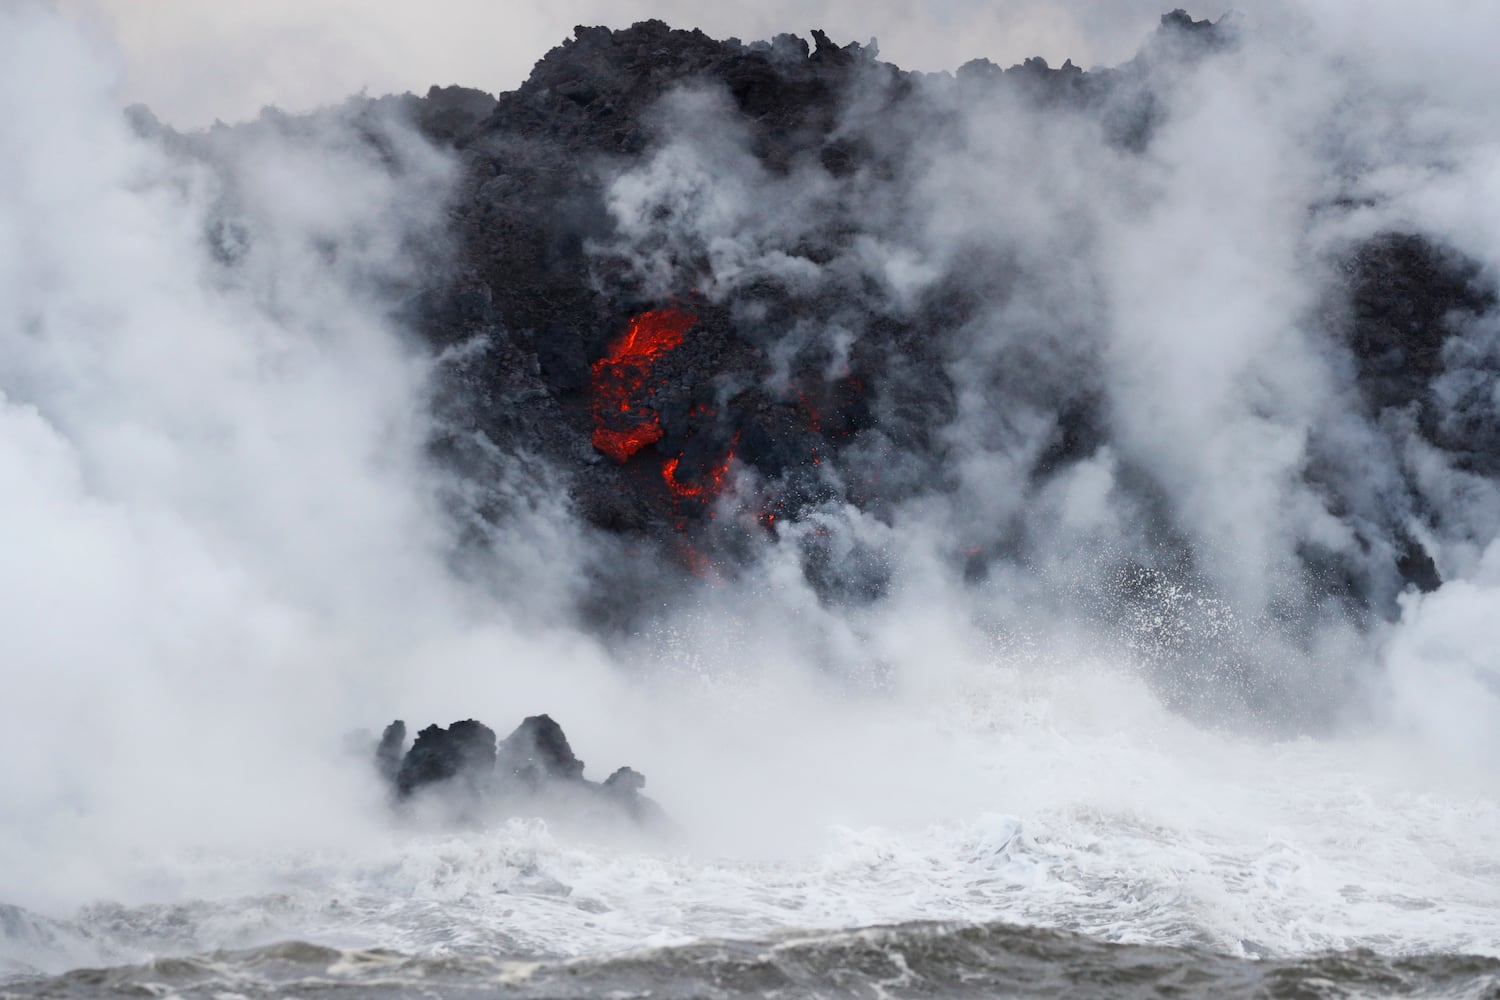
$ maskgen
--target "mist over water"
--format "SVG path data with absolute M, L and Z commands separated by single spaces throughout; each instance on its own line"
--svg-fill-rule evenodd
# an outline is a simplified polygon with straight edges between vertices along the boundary
M 1016 100 L 979 101 L 961 78 L 926 78 L 931 120 L 877 123 L 856 102 L 840 127 L 881 150 L 892 170 L 878 182 L 845 185 L 816 170 L 765 171 L 721 92 L 687 86 L 658 108 L 655 147 L 612 177 L 609 238 L 589 246 L 598 270 L 662 300 L 690 292 L 722 304 L 758 285 L 846 290 L 847 311 L 767 322 L 774 357 L 846 366 L 871 316 L 908 316 L 946 288 L 967 307 L 939 348 L 954 391 L 929 453 L 865 443 L 820 476 L 879 476 L 890 501 L 864 509 L 832 502 L 760 536 L 745 565 L 712 567 L 619 630 L 597 628 L 581 610 L 622 543 L 585 524 L 537 456 L 508 456 L 483 561 L 465 547 L 467 485 L 428 454 L 442 365 L 405 325 L 413 297 L 454 258 L 446 229 L 462 165 L 425 141 L 394 105 L 355 103 L 181 137 L 118 107 L 115 56 L 38 2 L 0 10 L 0 665 L 0 905 L 0 976 L 297 940 L 436 956 L 599 958 L 638 948 L 918 920 L 1002 921 L 1255 959 L 1343 949 L 1500 955 L 1500 784 L 1500 492 L 1393 414 L 1368 413 L 1348 358 L 1329 338 L 1344 248 L 1386 230 L 1421 232 L 1473 260 L 1492 286 L 1500 263 L 1500 129 L 1490 97 L 1495 16 L 1460 3 L 1420 15 L 1398 4 L 1350 4 L 1238 21 L 1236 47 L 1196 60 L 1149 41 L 1142 53 L 1161 106 L 1145 153 L 1102 144 L 1097 120 Z M 401 717 L 419 725 L 475 717 L 502 728 L 539 711 L 559 719 L 595 779 L 628 761 L 682 828 L 678 841 L 647 845 L 522 818 L 480 833 L 394 823 L 369 761 L 345 751 L 344 734 Z M 1497 318 L 1454 316 L 1439 419 L 1488 427 L 1496 412 Z M 1103 400 L 1102 446 L 1047 478 L 1031 474 L 1072 402 Z M 861 220 L 845 253 L 815 267 L 785 251 L 829 220 Z M 807 546 L 824 538 L 854 600 L 831 600 L 804 572 Z M 1308 552 L 1336 560 L 1369 598 L 1359 607 L 1308 581 Z M 1393 569 L 1408 538 L 1430 553 L 1443 585 L 1422 595 Z M 1182 552 L 1192 573 L 1142 586 L 1119 573 Z M 763 484 L 737 466 L 718 508 L 731 521 Z M 897 392 L 881 426 L 903 428 Z

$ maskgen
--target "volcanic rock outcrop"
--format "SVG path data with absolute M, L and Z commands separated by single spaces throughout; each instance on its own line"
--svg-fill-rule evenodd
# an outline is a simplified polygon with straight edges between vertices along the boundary
M 479 481 L 494 474 L 494 454 L 540 455 L 563 471 L 578 511 L 606 532 L 648 543 L 693 572 L 712 560 L 728 572 L 760 535 L 845 504 L 882 519 L 902 501 L 951 484 L 960 391 L 954 371 L 970 329 L 1001 308 L 1025 273 L 1019 250 L 955 261 L 912 300 L 903 300 L 858 261 L 872 242 L 913 221 L 894 207 L 912 195 L 913 145 L 959 142 L 955 106 L 1012 105 L 1097 129 L 1101 155 L 1145 155 L 1167 114 L 1158 66 L 1212 58 L 1236 45 L 1233 20 L 1212 24 L 1173 11 L 1137 60 L 1117 69 L 1052 68 L 1037 58 L 1006 70 L 980 59 L 939 80 L 879 62 L 874 46 L 784 35 L 750 46 L 646 21 L 624 31 L 585 27 L 539 62 L 526 84 L 492 103 L 438 89 L 410 105 L 417 125 L 461 154 L 466 179 L 454 213 L 457 267 L 422 299 L 417 323 L 436 348 L 480 345 L 451 353 L 440 401 L 445 423 L 434 450 Z M 1479 474 L 1496 476 L 1496 421 L 1472 413 L 1466 422 L 1442 418 L 1429 402 L 1445 378 L 1444 346 L 1496 300 L 1475 263 L 1422 232 L 1384 232 L 1336 251 L 1326 313 L 1330 347 L 1348 353 L 1371 420 L 1415 406 L 1421 436 Z M 1078 333 L 1077 356 L 1050 372 L 1022 345 L 1012 362 L 1038 368 L 993 388 L 1014 395 L 1010 418 L 1053 422 L 1021 468 L 1038 486 L 1112 445 L 1087 333 Z M 1387 615 L 1402 584 L 1435 587 L 1439 574 L 1405 514 L 1371 514 L 1356 525 L 1367 559 L 1307 552 L 1307 587 L 1329 591 L 1353 612 Z M 745 197 L 787 197 L 817 186 L 814 220 L 715 241 L 693 187 L 717 182 L 681 136 L 696 120 L 728 133 L 727 187 L 745 170 L 757 187 Z M 886 558 L 823 525 L 797 536 L 807 577 L 827 600 L 864 602 L 885 592 Z M 1337 510 L 1363 487 L 1315 446 L 1305 474 Z M 1128 571 L 1173 576 L 1197 557 L 1165 515 L 1156 560 Z M 994 560 L 1027 559 L 1025 533 L 965 548 L 965 573 L 983 578 Z M 1144 469 L 1131 472 L 1143 508 L 1168 511 L 1173 501 Z M 673 198 L 626 205 L 621 180 L 677 186 Z M 754 261 L 717 259 L 740 237 L 762 255 Z M 503 517 L 502 498 L 482 510 Z
M 1402 591 L 1441 584 L 1443 546 L 1469 546 L 1487 507 L 1455 517 L 1432 468 L 1464 477 L 1463 496 L 1488 496 L 1500 478 L 1500 411 L 1491 403 L 1500 359 L 1494 345 L 1495 275 L 1441 235 L 1376 214 L 1353 184 L 1364 168 L 1337 164 L 1302 212 L 1294 259 L 1301 312 L 1267 321 L 1296 329 L 1300 364 L 1320 387 L 1281 420 L 1275 357 L 1223 388 L 1256 441 L 1285 435 L 1297 456 L 1278 482 L 1301 506 L 1249 587 L 1220 543 L 1237 528 L 1225 502 L 1262 484 L 1228 482 L 1215 454 L 1185 451 L 1194 416 L 1148 430 L 1122 425 L 1123 395 L 1175 360 L 1117 336 L 1118 264 L 1098 248 L 1176 183 L 1155 166 L 1177 120 L 1195 109 L 1192 70 L 1232 58 L 1243 42 L 1233 17 L 1211 23 L 1173 11 L 1132 61 L 1111 69 L 972 61 L 951 74 L 909 73 L 880 60 L 874 44 L 836 44 L 820 31 L 747 44 L 647 21 L 622 30 L 585 26 L 539 61 L 523 86 L 497 97 L 458 87 L 352 104 L 343 111 L 397 171 L 401 152 L 379 124 L 393 114 L 451 155 L 459 170 L 440 250 L 428 252 L 416 287 L 402 287 L 403 319 L 434 359 L 432 459 L 457 474 L 452 506 L 468 549 L 482 555 L 534 495 L 562 493 L 593 534 L 581 611 L 600 628 L 630 629 L 705 572 L 729 578 L 770 550 L 796 558 L 809 585 L 829 605 L 864 605 L 889 592 L 892 538 L 914 520 L 938 518 L 948 573 L 974 587 L 1015 579 L 1137 641 L 1196 656 L 1228 618 L 1189 620 L 1201 607 L 1228 608 L 1248 632 L 1276 632 L 1309 651 L 1320 620 L 1364 627 L 1395 617 Z M 1105 476 L 1118 533 L 1059 537 L 1059 494 Z M 487 764 L 471 765 L 454 749 L 385 767 L 397 783 Z M 1191 266 L 1161 272 L 1145 298 L 1193 305 Z M 136 127 L 192 151 L 204 143 L 140 119 Z M 1092 189 L 1129 177 L 1118 203 L 1091 204 Z M 225 226 L 223 259 L 233 261 L 239 230 Z M 1132 266 L 1156 246 L 1120 251 Z M 292 119 L 255 125 L 295 131 Z
M 399 805 L 419 800 L 435 801 L 450 820 L 477 821 L 503 814 L 565 813 L 604 821 L 626 819 L 643 828 L 663 833 L 669 826 L 661 807 L 643 794 L 646 778 L 627 766 L 619 768 L 600 784 L 583 778 L 584 762 L 576 757 L 560 725 L 547 715 L 527 717 L 508 737 L 497 743 L 495 731 L 475 720 L 458 721 L 445 728 L 433 724 L 421 730 L 408 749 L 404 720 L 393 721 L 384 731 L 375 752 L 375 765 Z

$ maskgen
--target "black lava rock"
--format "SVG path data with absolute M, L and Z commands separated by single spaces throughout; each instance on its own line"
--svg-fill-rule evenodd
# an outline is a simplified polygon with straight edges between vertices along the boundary
M 386 727 L 376 748 L 376 761 L 377 769 L 382 778 L 397 787 L 403 759 L 406 753 L 406 729 L 404 721 L 396 720 Z
M 399 795 L 406 798 L 422 787 L 450 782 L 458 783 L 475 792 L 481 791 L 490 782 L 496 759 L 496 739 L 494 731 L 473 719 L 453 723 L 448 729 L 432 725 L 420 731 L 413 745 L 403 759 L 396 775 L 396 788 Z M 388 737 L 395 725 L 405 725 L 397 723 L 385 731 Z
M 577 782 L 583 780 L 584 763 L 575 756 L 560 725 L 546 715 L 527 717 L 517 729 L 500 744 L 498 755 L 498 768 L 501 773 L 532 788 L 538 788 L 550 782 Z
M 462 822 L 475 822 L 491 816 L 563 807 L 591 819 L 626 818 L 641 827 L 660 832 L 671 827 L 659 806 L 641 794 L 646 778 L 629 767 L 618 768 L 602 785 L 583 777 L 584 765 L 574 754 L 560 725 L 546 715 L 527 717 L 510 736 L 497 744 L 493 730 L 474 720 L 456 722 L 445 729 L 434 724 L 420 731 L 413 746 L 400 757 L 406 725 L 398 720 L 387 727 L 374 755 L 377 770 L 389 783 L 398 803 L 434 793 L 456 808 L 453 815 Z

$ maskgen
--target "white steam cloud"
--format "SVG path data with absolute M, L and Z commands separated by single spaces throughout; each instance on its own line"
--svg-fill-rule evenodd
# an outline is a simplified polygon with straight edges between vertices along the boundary
M 1500 698 L 1493 609 L 1500 596 L 1500 493 L 1404 428 L 1357 417 L 1350 374 L 1320 328 L 1338 248 L 1388 228 L 1419 228 L 1500 269 L 1500 125 L 1486 86 L 1497 16 L 1457 2 L 1442 17 L 1397 3 L 1328 5 L 1293 20 L 1245 17 L 1238 47 L 1198 62 L 1161 58 L 1151 77 L 1166 105 L 1145 153 L 1109 145 L 1089 116 L 1007 100 L 979 101 L 961 79 L 926 80 L 933 121 L 884 123 L 852 105 L 841 126 L 895 166 L 885 180 L 838 181 L 813 164 L 778 175 L 759 164 L 721 93 L 677 92 L 657 110 L 658 145 L 609 189 L 617 238 L 593 249 L 663 298 L 692 287 L 718 302 L 755 283 L 849 290 L 849 313 L 768 331 L 782 362 L 816 354 L 838 374 L 871 311 L 903 316 L 957 273 L 968 287 L 994 288 L 937 359 L 954 386 L 942 467 L 892 460 L 876 434 L 849 461 L 898 481 L 943 483 L 874 512 L 830 505 L 787 527 L 742 579 L 711 582 L 640 635 L 606 644 L 565 619 L 589 536 L 557 501 L 510 525 L 495 595 L 455 578 L 441 472 L 427 462 L 429 362 L 400 326 L 402 300 L 445 263 L 444 217 L 460 167 L 379 106 L 352 105 L 183 137 L 139 135 L 120 110 L 120 59 L 130 94 L 170 106 L 147 30 L 183 7 L 62 6 L 112 18 L 129 51 L 113 54 L 43 4 L 9 5 L 0 16 L 0 594 L 0 664 L 0 900 L 59 915 L 100 896 L 142 901 L 265 891 L 278 877 L 249 861 L 178 883 L 168 860 L 190 849 L 233 856 L 359 844 L 389 836 L 373 775 L 336 749 L 343 732 L 401 716 L 417 724 L 476 716 L 499 728 L 544 710 L 563 722 L 591 771 L 630 762 L 694 838 L 720 851 L 794 852 L 834 821 L 918 825 L 996 807 L 1057 817 L 1084 804 L 1233 838 L 1252 812 L 1294 827 L 1305 804 L 1222 787 L 1257 750 L 1192 731 L 1153 702 L 1129 670 L 1148 653 L 1109 646 L 1075 605 L 1092 573 L 1160 548 L 1155 496 L 1200 562 L 1203 592 L 1156 593 L 1140 626 L 1149 633 L 1174 613 L 1236 655 L 1192 669 L 1240 671 L 1346 710 L 1378 733 L 1493 795 Z M 1447 582 L 1432 595 L 1401 594 L 1397 623 L 1359 624 L 1294 590 L 1302 554 L 1313 548 L 1368 566 L 1394 559 L 1390 533 L 1356 537 L 1378 513 L 1424 540 Z M 835 538 L 834 563 L 872 560 L 892 573 L 887 594 L 855 610 L 821 604 L 802 574 L 798 548 L 815 534 Z M 1132 1 L 1090 26 L 1077 3 L 1042 23 L 1039 5 L 1002 5 L 1012 19 L 1114 59 L 1150 25 Z M 1054 438 L 1067 402 L 1102 400 L 1110 443 L 1037 487 L 1026 471 Z M 337 58 L 306 88 L 251 74 L 241 58 L 227 79 L 239 100 L 317 103 L 360 83 Z M 1343 453 L 1368 487 L 1340 510 L 1303 475 L 1315 447 Z M 865 220 L 861 235 L 825 264 L 785 252 L 832 214 Z M 390 32 L 409 14 L 375 6 L 348 66 L 390 66 Z M 994 552 L 1018 537 L 1030 554 L 975 585 L 957 568 L 965 551 Z M 857 29 L 854 5 L 830 4 L 824 24 L 901 56 L 898 27 Z M 513 32 L 505 74 L 561 37 L 539 14 Z M 1477 360 L 1494 358 L 1499 327 L 1485 316 L 1458 339 Z M 1127 735 L 1135 723 L 1206 761 L 1200 770 Z M 164 117 L 195 123 L 214 113 L 180 92 Z M 196 4 L 194 26 L 253 16 Z M 1289 600 L 1311 625 L 1301 632 L 1272 627 Z M 258 39 L 280 36 L 272 5 L 240 5 L 264 19 Z M 935 22 L 960 28 L 982 15 L 959 3 Z M 430 84 L 466 68 L 418 61 Z M 951 39 L 928 44 L 930 59 L 957 62 Z M 1270 927 L 1279 912 L 1235 918 Z M 1336 198 L 1364 208 L 1317 212 Z
M 506 680 L 496 664 L 558 657 L 586 665 L 588 653 L 526 651 L 493 608 L 474 619 L 445 566 L 447 544 L 422 460 L 425 362 L 403 342 L 390 316 L 416 265 L 433 258 L 454 167 L 396 120 L 351 121 L 340 111 L 295 125 L 269 119 L 246 131 L 196 137 L 193 152 L 135 136 L 111 95 L 106 58 L 38 4 L 5 11 L 0 286 L 3 290 L 0 463 L 9 515 L 0 588 L 7 611 L 0 647 L 8 678 L 0 716 L 4 897 L 35 905 L 104 893 L 120 857 L 172 843 L 268 843 L 281 836 L 338 837 L 317 827 L 360 811 L 360 778 L 337 759 L 340 734 L 405 710 L 457 718 Z M 379 132 L 385 163 L 362 133 Z
M 776 33 L 820 28 L 841 39 L 879 38 L 886 57 L 907 68 L 942 71 L 983 55 L 1006 63 L 1041 54 L 1058 64 L 1069 57 L 1082 66 L 1126 60 L 1163 11 L 1147 0 L 1120 0 L 1104 5 L 1086 0 L 949 1 L 918 6 L 889 2 L 775 0 L 753 5 L 707 5 L 676 0 L 570 0 L 566 2 L 446 0 L 419 6 L 387 0 L 262 1 L 252 5 L 201 4 L 188 0 L 57 0 L 63 12 L 119 41 L 127 101 L 145 102 L 175 126 L 194 127 L 252 117 L 265 105 L 296 111 L 337 101 L 354 92 L 424 91 L 432 84 L 458 83 L 492 91 L 512 89 L 525 79 L 533 63 L 581 24 L 624 28 L 637 21 L 658 17 L 677 27 L 699 27 L 715 37 L 769 38 Z

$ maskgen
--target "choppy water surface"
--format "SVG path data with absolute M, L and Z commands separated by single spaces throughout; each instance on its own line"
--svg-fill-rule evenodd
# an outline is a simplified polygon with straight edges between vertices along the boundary
M 714 843 L 691 801 L 662 796 L 700 834 L 669 844 L 620 841 L 523 818 L 486 831 L 436 832 L 374 824 L 375 834 L 322 850 L 168 854 L 135 858 L 137 893 L 158 892 L 161 902 L 92 902 L 62 920 L 15 907 L 0 909 L 0 949 L 6 995 L 383 996 L 422 990 L 436 996 L 1063 995 L 1170 996 L 1500 996 L 1500 873 L 1489 836 L 1500 827 L 1500 808 L 1482 785 L 1433 772 L 1382 739 L 1271 742 L 1196 729 L 1157 706 L 1137 684 L 1106 675 L 1038 679 L 996 670 L 988 687 L 972 684 L 928 720 L 904 714 L 930 788 L 890 775 L 888 817 L 902 800 L 935 822 L 828 826 L 816 834 L 794 829 L 790 844 Z M 715 808 L 754 812 L 754 785 L 743 800 L 723 799 Z M 766 828 L 796 824 L 790 813 Z
M 746 941 L 707 941 L 692 945 L 638 951 L 612 959 L 528 962 L 465 957 L 415 958 L 390 951 L 341 951 L 299 942 L 109 969 L 83 969 L 49 980 L 12 983 L 0 996 L 79 998 L 118 995 L 201 997 L 343 996 L 526 997 L 884 997 L 1017 995 L 1035 997 L 1102 995 L 1122 997 L 1187 996 L 1310 998 L 1395 996 L 1500 997 L 1500 960 L 1471 956 L 1424 955 L 1396 960 L 1366 951 L 1331 953 L 1295 960 L 1247 960 L 1191 949 L 1106 944 L 1077 935 L 996 924 L 925 923 Z

